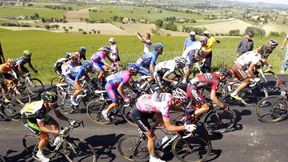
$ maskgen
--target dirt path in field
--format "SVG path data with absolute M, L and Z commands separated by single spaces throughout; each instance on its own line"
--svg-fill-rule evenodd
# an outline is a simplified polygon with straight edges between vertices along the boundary
M 89 18 L 89 11 L 87 10 L 80 10 L 78 11 L 69 11 L 65 14 L 66 18 L 67 21 L 70 22 L 80 22 L 81 18 L 84 20 L 84 19 Z

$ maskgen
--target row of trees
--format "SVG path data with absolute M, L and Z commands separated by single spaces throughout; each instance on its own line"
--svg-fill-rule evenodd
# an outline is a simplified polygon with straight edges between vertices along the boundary
M 62 10 L 66 10 L 70 11 L 74 9 L 70 6 L 66 7 L 65 6 L 53 5 L 45 5 L 45 8 L 52 9 L 57 10 L 55 9 Z

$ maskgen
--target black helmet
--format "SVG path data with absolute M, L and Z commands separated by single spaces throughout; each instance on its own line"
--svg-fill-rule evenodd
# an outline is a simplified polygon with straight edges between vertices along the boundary
M 56 93 L 52 91 L 44 91 L 43 93 L 42 91 L 41 98 L 42 100 L 47 101 L 51 103 L 56 102 L 58 98 Z
M 224 67 L 219 70 L 219 74 L 228 78 L 231 78 L 233 74 L 233 72 L 229 69 L 225 67 Z

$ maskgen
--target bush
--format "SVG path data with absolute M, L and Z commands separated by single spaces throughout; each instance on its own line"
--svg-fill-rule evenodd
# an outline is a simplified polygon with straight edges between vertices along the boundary
M 262 37 L 266 35 L 266 34 L 265 30 L 260 28 L 254 27 L 248 27 L 245 29 L 245 33 L 252 32 L 253 32 L 255 37 L 256 36 Z
M 281 33 L 277 32 L 273 32 L 273 31 L 269 33 L 269 36 L 272 37 L 278 37 L 282 36 Z
M 240 30 L 238 29 L 234 30 L 230 30 L 229 32 L 229 36 L 239 36 L 240 34 Z
M 177 31 L 177 25 L 175 24 L 171 21 L 168 23 L 163 24 L 163 28 L 167 30 L 176 31 Z
M 163 20 L 159 19 L 155 21 L 155 25 L 160 28 L 163 26 Z
M 48 30 L 50 30 L 51 26 L 47 24 L 46 23 L 45 28 Z

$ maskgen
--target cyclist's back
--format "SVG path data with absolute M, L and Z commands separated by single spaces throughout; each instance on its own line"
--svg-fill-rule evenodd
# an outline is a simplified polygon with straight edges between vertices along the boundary
M 154 64 L 155 66 L 156 62 L 156 59 L 157 61 L 158 55 L 157 56 L 156 51 L 150 51 L 152 52 L 142 54 L 142 56 L 138 59 L 136 63 L 142 65 L 140 66 L 147 67 L 147 68 L 151 65 L 149 64 Z
M 247 52 L 242 55 L 236 59 L 235 63 L 243 67 L 246 67 L 250 65 L 251 64 L 257 64 L 260 60 L 261 59 L 261 55 L 255 51 L 251 51 Z
M 128 70 L 123 70 L 125 71 L 121 71 L 111 75 L 106 78 L 108 84 L 114 87 L 117 87 L 121 82 L 126 83 L 130 80 L 131 76 Z
M 220 75 L 219 75 L 215 73 L 203 73 L 205 74 L 200 74 L 195 77 L 196 78 L 191 79 L 189 85 L 192 85 L 198 88 L 210 88 L 210 87 L 215 90 L 215 88 L 216 90 L 220 79 Z

